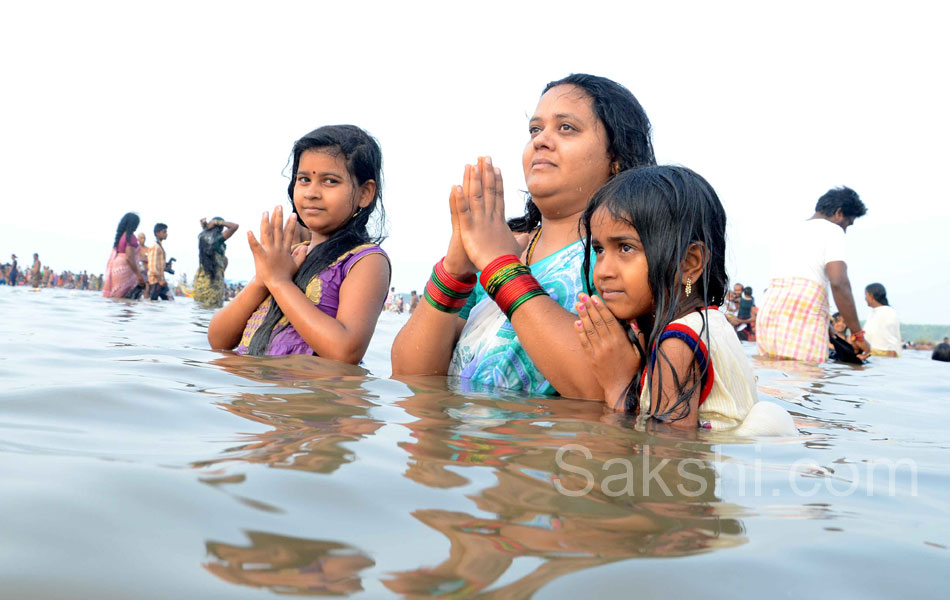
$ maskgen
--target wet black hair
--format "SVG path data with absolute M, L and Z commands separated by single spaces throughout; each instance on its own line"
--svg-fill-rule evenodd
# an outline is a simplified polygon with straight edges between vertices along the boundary
M 677 166 L 649 166 L 622 172 L 595 193 L 580 220 L 585 242 L 583 277 L 587 291 L 591 294 L 591 221 L 597 211 L 603 208 L 611 218 L 624 222 L 635 228 L 641 241 L 648 267 L 648 281 L 654 302 L 654 313 L 637 318 L 637 325 L 646 336 L 646 348 L 642 348 L 634 337 L 634 342 L 644 359 L 628 385 L 624 406 L 626 411 L 635 413 L 639 404 L 639 385 L 643 372 L 647 370 L 647 381 L 653 382 L 655 368 L 646 349 L 653 349 L 665 329 L 678 315 L 685 296 L 681 282 L 681 265 L 691 246 L 701 244 L 705 248 L 702 272 L 691 288 L 701 295 L 703 307 L 722 306 L 728 283 L 725 267 L 725 245 L 726 215 L 718 196 L 706 180 L 688 168 Z M 683 376 L 674 374 L 673 384 L 677 391 L 677 399 L 664 413 L 658 412 L 664 381 L 658 381 L 659 397 L 653 398 L 650 417 L 662 421 L 678 421 L 689 414 L 689 400 L 701 385 L 708 365 L 701 370 L 696 349 L 689 371 Z M 705 320 L 699 337 L 706 336 L 705 344 L 709 347 L 709 333 Z M 660 346 L 657 350 L 657 360 L 669 361 Z
M 840 209 L 845 217 L 858 218 L 865 215 L 867 211 L 866 207 L 860 199 L 858 195 L 854 190 L 844 186 L 839 188 L 833 188 L 820 197 L 815 207 L 815 211 L 829 217 L 834 216 Z
M 306 227 L 293 202 L 298 169 L 301 157 L 306 151 L 319 151 L 343 157 L 355 191 L 370 180 L 376 183 L 375 195 L 369 205 L 361 209 L 340 228 L 331 234 L 328 239 L 311 250 L 295 275 L 293 281 L 304 293 L 312 278 L 324 270 L 334 261 L 345 253 L 362 244 L 382 242 L 385 219 L 385 213 L 382 203 L 382 154 L 378 142 L 364 130 L 353 125 L 334 125 L 320 127 L 294 142 L 288 195 L 299 223 Z M 274 330 L 284 313 L 272 298 L 271 305 L 262 323 L 249 343 L 248 354 L 261 356 L 265 353 Z M 369 233 L 369 220 L 378 209 L 377 221 L 378 231 L 374 234 Z
M 634 95 L 624 86 L 607 78 L 586 74 L 578 73 L 547 83 L 541 95 L 560 85 L 572 85 L 581 89 L 591 98 L 593 111 L 605 128 L 608 142 L 608 151 L 612 160 L 617 162 L 621 172 L 630 168 L 656 164 L 651 136 L 651 124 L 644 110 Z M 516 232 L 533 231 L 541 222 L 541 212 L 528 194 L 526 201 L 525 216 L 508 220 L 509 229 Z
M 124 235 L 133 235 L 140 222 L 139 216 L 135 213 L 129 212 L 122 217 L 118 225 L 114 241 L 113 248 L 117 248 L 119 242 Z
M 950 344 L 946 343 L 940 343 L 934 348 L 931 359 L 944 362 L 950 362 Z
M 212 282 L 217 278 L 218 254 L 224 254 L 226 250 L 226 242 L 223 234 L 224 226 L 220 224 L 208 227 L 206 225 L 198 236 L 199 244 L 199 264 Z M 219 223 L 223 220 L 219 217 L 213 217 L 211 223 Z M 203 224 L 207 222 L 202 221 Z
M 153 228 L 153 234 L 156 235 L 160 231 L 165 230 L 167 229 L 167 225 L 163 223 L 160 222 L 155 224 Z
M 885 287 L 879 283 L 871 283 L 864 289 L 868 293 L 879 303 L 888 307 L 889 304 L 886 293 Z

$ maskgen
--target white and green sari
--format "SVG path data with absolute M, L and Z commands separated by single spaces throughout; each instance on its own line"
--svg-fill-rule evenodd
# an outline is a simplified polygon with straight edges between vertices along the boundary
M 556 391 L 534 364 L 522 346 L 510 322 L 505 315 L 479 284 L 459 315 L 467 320 L 453 354 L 447 374 L 460 377 L 465 388 L 494 387 L 540 394 L 555 395 Z M 582 282 L 583 242 L 578 241 L 529 266 L 532 274 L 552 299 L 569 312 L 576 314 L 575 305 L 578 293 L 584 291 Z

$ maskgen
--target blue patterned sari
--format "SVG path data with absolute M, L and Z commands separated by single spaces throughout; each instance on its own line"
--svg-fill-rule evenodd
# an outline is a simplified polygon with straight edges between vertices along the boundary
M 488 386 L 513 390 L 520 390 L 536 394 L 556 395 L 558 393 L 536 367 L 522 346 L 510 322 L 479 284 L 468 303 L 460 314 L 467 322 L 453 353 L 447 374 L 461 378 L 464 388 Z M 584 291 L 582 283 L 583 241 L 577 241 L 530 266 L 531 272 L 552 299 L 571 313 L 576 314 L 575 304 L 578 293 Z

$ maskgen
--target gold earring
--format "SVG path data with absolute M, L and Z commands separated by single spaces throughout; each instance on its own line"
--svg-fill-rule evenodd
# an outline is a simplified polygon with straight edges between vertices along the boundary
M 692 285 L 691 278 L 687 276 L 687 279 L 685 287 L 685 294 L 688 298 L 690 296 L 692 289 Z
M 615 176 L 621 171 L 619 162 L 616 161 L 611 164 L 611 173 L 614 177 Z

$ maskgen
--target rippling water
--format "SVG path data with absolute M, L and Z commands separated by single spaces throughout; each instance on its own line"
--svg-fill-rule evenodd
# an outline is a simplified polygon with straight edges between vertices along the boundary
M 598 403 L 518 395 L 466 393 L 443 378 L 389 379 L 389 347 L 405 317 L 384 313 L 363 369 L 307 357 L 268 359 L 239 357 L 208 350 L 204 331 L 211 314 L 186 301 L 158 304 L 106 300 L 91 292 L 0 288 L 0 595 L 4 598 L 237 598 L 282 595 L 332 595 L 526 598 L 617 596 L 943 597 L 950 551 L 950 440 L 950 366 L 915 352 L 862 367 L 755 361 L 760 393 L 791 411 L 802 433 L 798 438 L 748 440 L 709 432 L 677 436 L 636 431 L 627 418 L 605 412 Z

